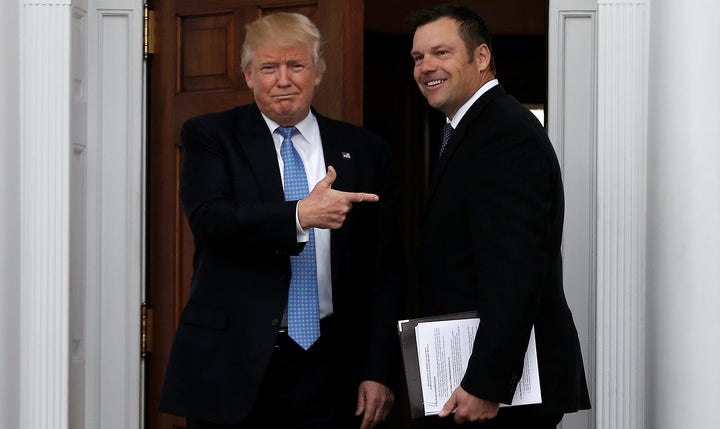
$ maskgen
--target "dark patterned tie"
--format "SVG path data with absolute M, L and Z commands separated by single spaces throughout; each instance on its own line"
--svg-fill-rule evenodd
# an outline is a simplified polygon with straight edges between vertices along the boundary
M 297 256 L 291 256 L 291 267 L 292 271 L 288 302 L 288 332 L 290 337 L 302 347 L 307 350 L 320 337 L 318 291 L 314 231 L 311 227 L 309 231 L 309 239 L 301 253 Z M 292 144 L 291 137 L 299 132 L 296 127 L 279 127 L 274 131 L 283 136 L 283 140 L 280 151 L 284 166 L 284 182 L 285 201 L 301 200 L 308 195 L 308 184 L 306 174 L 302 160 Z
M 451 137 L 454 130 L 449 122 L 443 126 L 442 142 L 439 154 L 439 160 L 442 156 L 443 152 L 445 149 L 447 144 Z

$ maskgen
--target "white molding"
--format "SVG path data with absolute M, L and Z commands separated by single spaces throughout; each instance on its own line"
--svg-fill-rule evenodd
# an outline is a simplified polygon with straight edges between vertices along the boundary
M 144 286 L 144 157 L 142 26 L 142 0 L 79 0 L 74 2 L 71 24 L 72 47 L 69 104 L 71 109 L 70 194 L 70 303 L 71 308 L 69 338 L 70 349 L 69 412 L 70 428 L 138 429 L 142 427 L 143 387 L 139 346 L 140 304 Z
M 549 53 L 548 112 L 547 119 L 548 133 L 556 149 L 563 173 L 565 192 L 565 221 L 563 237 L 563 259 L 565 292 L 576 323 L 582 349 L 588 385 L 593 400 L 596 381 L 595 358 L 597 344 L 596 329 L 596 248 L 597 244 L 596 227 L 597 222 L 596 211 L 597 190 L 596 179 L 596 108 L 597 68 L 596 55 L 597 15 L 595 2 L 586 0 L 552 0 L 550 4 L 548 33 Z M 592 428 L 594 409 L 567 415 L 562 422 L 562 429 Z
M 19 1 L 11 1 L 3 5 L 3 12 L 0 16 L 0 85 L 0 208 L 0 300 L 0 399 L 0 428 L 18 428 L 20 403 L 19 397 L 20 385 L 20 329 L 19 325 L 20 315 L 20 227 L 21 223 L 20 208 L 20 115 L 18 107 L 20 100 L 20 62 Z
M 144 293 L 144 135 L 142 31 L 142 0 L 103 0 L 90 3 L 88 48 L 87 165 L 87 280 L 86 305 L 87 351 L 85 428 L 134 429 L 142 427 L 142 399 L 143 387 L 139 344 L 141 299 Z
M 20 69 L 21 159 L 21 225 L 20 229 L 21 251 L 20 285 L 21 289 L 20 346 L 20 428 L 68 428 L 68 373 L 69 261 L 69 165 L 70 143 L 69 139 L 70 11 L 69 1 L 48 1 L 44 2 L 24 1 L 21 7 Z
M 137 74 L 132 68 L 132 11 L 101 10 L 99 20 L 99 71 L 98 80 L 99 96 L 98 103 L 99 127 L 97 137 L 102 146 L 98 150 L 100 199 L 102 239 L 99 246 L 101 290 L 99 306 L 102 310 L 102 317 L 100 343 L 102 352 L 101 361 L 101 393 L 103 400 L 101 407 L 101 422 L 114 421 L 118 428 L 129 427 L 139 405 L 135 399 L 140 393 L 139 372 L 139 323 L 141 278 L 139 269 L 142 255 L 137 240 L 142 229 L 139 220 L 140 172 L 136 170 L 143 138 L 139 135 L 140 124 L 136 113 L 141 99 L 131 94 L 133 76 Z M 137 327 L 128 332 L 128 325 Z M 141 54 L 139 47 L 134 52 Z
M 649 1 L 599 1 L 598 6 L 599 25 L 598 54 L 598 246 L 597 364 L 598 378 L 596 401 L 598 428 L 615 428 L 640 429 L 644 427 L 645 315 L 646 203 L 647 100 L 649 27 Z
M 69 426 L 78 429 L 85 428 L 86 401 L 90 400 L 86 390 L 87 372 L 87 314 L 89 310 L 86 296 L 88 292 L 87 271 L 87 233 L 88 227 L 87 200 L 87 62 L 88 12 L 74 3 L 72 11 L 71 34 L 71 59 L 70 94 L 71 120 L 70 138 L 72 146 L 70 157 L 70 274 L 69 306 L 71 310 L 69 317 L 69 341 L 70 353 L 69 376 Z

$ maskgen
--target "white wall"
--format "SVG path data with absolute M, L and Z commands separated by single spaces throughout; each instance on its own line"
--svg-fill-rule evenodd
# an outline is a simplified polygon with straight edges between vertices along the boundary
M 720 427 L 720 308 L 720 80 L 720 37 L 716 25 L 720 10 L 720 3 L 714 0 L 658 0 L 653 3 L 651 22 L 648 169 L 648 231 L 647 294 L 648 298 L 647 349 L 647 428 L 658 429 Z
M 19 14 L 17 1 L 3 3 L 3 10 L 0 16 L 0 260 L 0 427 L 11 428 L 19 426 L 19 304 L 20 300 L 19 283 L 19 180 L 20 176 L 19 121 L 18 107 L 19 101 Z

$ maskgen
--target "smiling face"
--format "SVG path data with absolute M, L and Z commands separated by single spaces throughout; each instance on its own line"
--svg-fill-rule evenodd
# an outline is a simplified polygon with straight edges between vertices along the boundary
M 431 106 L 452 119 L 458 110 L 482 85 L 493 78 L 490 68 L 490 51 L 485 43 L 475 48 L 471 59 L 464 41 L 460 38 L 458 22 L 450 18 L 441 18 L 416 28 L 411 55 L 414 62 L 414 78 L 420 90 Z
M 316 86 L 320 83 L 322 75 L 316 66 L 309 46 L 302 44 L 290 47 L 267 44 L 255 46 L 254 54 L 251 63 L 244 69 L 244 74 L 248 87 L 252 90 L 255 101 L 262 112 L 272 120 L 282 126 L 291 126 L 295 125 L 306 117 L 310 110 Z

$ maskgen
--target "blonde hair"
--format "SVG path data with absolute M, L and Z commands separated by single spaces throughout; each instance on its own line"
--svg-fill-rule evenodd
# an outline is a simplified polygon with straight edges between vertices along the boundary
M 241 53 L 241 66 L 243 70 L 247 69 L 254 57 L 255 49 L 259 44 L 268 43 L 284 47 L 294 47 L 300 45 L 306 45 L 311 48 L 313 59 L 319 73 L 324 73 L 326 67 L 322 51 L 322 37 L 319 30 L 311 20 L 304 15 L 297 13 L 277 12 L 260 18 L 250 23 L 245 26 L 246 33 Z

